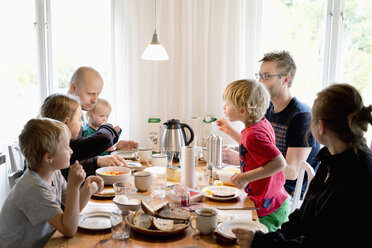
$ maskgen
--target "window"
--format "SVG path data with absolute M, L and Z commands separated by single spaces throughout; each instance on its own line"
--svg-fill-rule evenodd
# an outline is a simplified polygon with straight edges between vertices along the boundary
M 52 31 L 52 37 L 53 61 L 55 70 L 54 74 L 54 91 L 63 93 L 67 92 L 70 80 L 73 73 L 79 66 L 90 66 L 96 69 L 102 76 L 105 84 L 102 96 L 110 96 L 111 82 L 111 10 L 110 1 L 94 0 L 65 0 L 63 1 L 51 1 Z
M 372 100 L 371 96 L 372 90 L 372 38 L 371 34 L 372 30 L 372 1 L 364 1 L 348 0 L 345 1 L 344 14 L 344 25 L 342 45 L 342 51 L 341 78 L 342 82 L 353 84 L 364 96 L 365 105 L 372 104 Z
M 371 96 L 372 92 L 372 38 L 371 34 L 372 30 L 372 2 L 368 1 L 346 0 L 344 8 L 344 25 L 342 45 L 341 81 L 352 84 L 361 92 L 364 101 L 364 105 L 372 104 L 372 100 Z M 370 143 L 372 139 L 372 130 L 370 127 L 367 134 L 367 139 Z
M 264 0 L 262 10 L 261 43 L 261 51 L 262 55 L 267 52 L 275 50 L 287 50 L 292 54 L 297 66 L 297 70 L 292 89 L 292 94 L 297 97 L 300 101 L 305 102 L 311 107 L 317 92 L 322 88 L 322 66 L 323 54 L 324 32 L 326 0 L 305 0 L 301 1 L 287 0 Z
M 37 115 L 40 105 L 40 86 L 38 85 L 37 74 L 36 44 L 34 23 L 35 21 L 35 1 L 23 0 L 21 1 L 8 1 L 0 3 L 0 21 L 2 24 L 0 47 L 0 89 L 1 122 L 0 137 L 8 139 L 16 139 L 26 122 Z

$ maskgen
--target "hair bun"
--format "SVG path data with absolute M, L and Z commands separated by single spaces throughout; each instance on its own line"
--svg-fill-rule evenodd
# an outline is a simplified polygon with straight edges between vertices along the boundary
M 366 121 L 371 124 L 372 124 L 372 105 L 368 105 L 370 106 L 364 107 L 362 108 L 359 113 L 359 119 L 363 120 L 361 121 Z

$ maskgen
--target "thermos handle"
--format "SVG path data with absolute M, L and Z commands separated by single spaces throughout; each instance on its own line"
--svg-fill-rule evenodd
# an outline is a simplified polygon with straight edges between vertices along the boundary
M 194 133 L 192 129 L 189 125 L 183 123 L 179 124 L 181 125 L 181 129 L 185 140 L 185 145 L 188 146 L 194 139 Z M 188 141 L 186 141 L 186 134 L 184 128 L 187 128 L 190 132 L 190 140 Z

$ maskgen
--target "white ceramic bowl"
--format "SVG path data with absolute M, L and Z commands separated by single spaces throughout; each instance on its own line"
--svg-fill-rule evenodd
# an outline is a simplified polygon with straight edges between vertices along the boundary
M 113 202 L 117 205 L 120 210 L 126 213 L 128 210 L 135 211 L 139 210 L 141 207 L 141 201 L 145 201 L 147 204 L 150 200 L 150 197 L 149 197 L 145 195 L 133 193 L 130 193 L 125 195 L 128 199 L 129 200 L 133 199 L 137 199 L 139 202 L 140 203 L 135 205 L 133 204 L 127 204 L 119 203 L 117 200 L 118 196 L 117 196 L 113 198 Z
M 236 169 L 236 170 L 240 171 L 239 166 L 229 166 L 217 171 L 217 174 L 219 178 L 219 180 L 223 181 L 225 184 L 229 184 L 234 185 L 231 180 L 231 178 L 235 173 L 230 172 L 227 170 L 229 170 L 228 168 Z
M 128 182 L 130 179 L 131 171 L 129 168 L 123 167 L 103 167 L 96 170 L 96 175 L 101 177 L 104 181 L 104 184 L 107 185 L 111 185 L 117 182 Z M 104 173 L 106 172 L 124 172 L 124 174 L 114 175 L 108 175 Z
M 225 171 L 223 170 L 219 170 L 218 172 L 217 170 L 217 174 L 219 178 L 219 180 L 220 180 L 225 183 L 232 184 L 231 178 L 233 174 Z

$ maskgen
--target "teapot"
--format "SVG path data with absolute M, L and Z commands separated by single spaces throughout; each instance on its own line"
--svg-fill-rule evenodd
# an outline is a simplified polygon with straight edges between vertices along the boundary
M 161 147 L 163 151 L 170 152 L 174 152 L 176 156 L 179 153 L 182 146 L 188 145 L 192 142 L 194 138 L 194 134 L 193 130 L 189 125 L 182 123 L 180 123 L 180 121 L 176 119 L 171 119 L 164 123 L 165 127 L 162 138 L 162 142 Z M 185 128 L 189 130 L 190 136 L 188 140 L 186 140 L 186 137 Z

